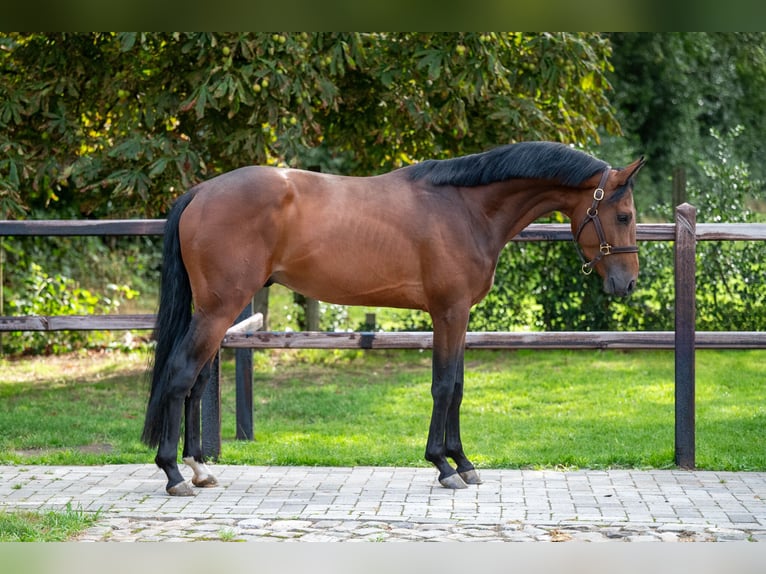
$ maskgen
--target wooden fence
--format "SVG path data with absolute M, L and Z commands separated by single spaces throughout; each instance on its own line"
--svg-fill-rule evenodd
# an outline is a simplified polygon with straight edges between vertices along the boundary
M 695 260 L 696 241 L 743 241 L 766 240 L 766 224 L 696 224 L 696 209 L 687 203 L 676 207 L 675 223 L 637 225 L 637 240 L 642 241 L 675 241 L 675 331 L 612 332 L 469 332 L 466 337 L 466 349 L 672 349 L 675 353 L 675 462 L 681 468 L 694 468 L 695 462 L 695 349 L 766 349 L 766 332 L 697 332 L 695 326 L 696 303 Z M 259 332 L 228 333 L 221 346 L 236 349 L 237 365 L 236 385 L 237 439 L 253 439 L 252 400 L 252 350 L 273 348 L 374 349 L 429 349 L 432 343 L 431 332 L 367 332 L 363 333 L 307 332 Z M 106 221 L 60 220 L 46 221 L 0 221 L 0 236 L 117 236 L 162 235 L 165 220 L 110 220 Z M 119 330 L 153 329 L 154 315 L 102 315 L 93 316 L 0 317 L 0 331 Z M 214 459 L 220 452 L 220 368 L 213 368 L 214 374 L 203 398 L 203 451 Z M 571 228 L 566 224 L 532 224 L 515 237 L 514 241 L 572 241 Z M 246 318 L 252 312 L 247 307 L 238 320 Z

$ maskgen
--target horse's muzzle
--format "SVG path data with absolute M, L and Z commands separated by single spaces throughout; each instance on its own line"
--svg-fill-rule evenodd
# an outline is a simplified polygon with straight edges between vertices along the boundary
M 604 291 L 608 294 L 623 297 L 630 295 L 634 291 L 636 284 L 636 278 L 632 276 L 628 275 L 624 277 L 619 275 L 609 275 L 604 281 Z

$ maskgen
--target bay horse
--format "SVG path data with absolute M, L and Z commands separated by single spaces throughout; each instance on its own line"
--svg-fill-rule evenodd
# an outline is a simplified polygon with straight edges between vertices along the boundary
M 612 169 L 607 163 L 561 143 L 526 142 L 502 146 L 480 153 L 444 160 L 428 160 L 373 177 L 349 177 L 285 168 L 250 166 L 224 173 L 193 187 L 175 201 L 166 221 L 153 369 L 142 440 L 157 451 L 155 462 L 167 475 L 166 491 L 171 495 L 193 495 L 194 489 L 185 481 L 177 465 L 182 416 L 186 417 L 182 460 L 192 468 L 194 487 L 215 486 L 217 481 L 202 459 L 200 428 L 200 400 L 215 355 L 226 331 L 259 288 L 276 282 L 312 298 L 335 304 L 421 309 L 429 313 L 433 323 L 432 384 L 433 407 L 424 456 L 437 468 L 440 484 L 451 489 L 482 482 L 463 450 L 460 432 L 460 412 L 464 383 L 464 342 L 471 307 L 483 299 L 492 286 L 496 264 L 502 248 L 530 222 L 555 210 L 569 217 L 584 272 L 598 271 L 606 293 L 624 297 L 634 289 L 639 269 L 633 190 L 634 176 L 644 163 L 643 157 L 624 168 Z

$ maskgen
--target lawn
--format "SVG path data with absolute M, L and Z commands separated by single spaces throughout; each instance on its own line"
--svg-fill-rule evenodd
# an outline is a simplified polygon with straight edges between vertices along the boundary
M 68 507 L 64 510 L 42 512 L 22 511 L 12 512 L 0 511 L 0 542 L 61 542 L 69 540 L 84 530 L 96 523 L 99 517 L 99 513 L 88 513 Z
M 598 468 L 617 467 L 666 468 L 674 466 L 673 352 L 663 351 L 473 351 L 466 353 L 466 391 L 462 412 L 463 441 L 469 456 L 479 467 Z M 424 466 L 423 454 L 430 413 L 430 353 L 413 351 L 337 352 L 317 351 L 272 351 L 255 353 L 254 407 L 255 441 L 235 441 L 234 362 L 225 360 L 222 407 L 224 445 L 220 463 L 266 465 L 377 465 Z M 154 454 L 139 442 L 146 396 L 145 368 L 149 358 L 136 354 L 103 353 L 0 361 L 0 464 L 84 464 L 152 462 Z M 765 351 L 698 351 L 697 356 L 697 463 L 700 468 L 722 470 L 766 470 L 766 397 L 763 370 Z

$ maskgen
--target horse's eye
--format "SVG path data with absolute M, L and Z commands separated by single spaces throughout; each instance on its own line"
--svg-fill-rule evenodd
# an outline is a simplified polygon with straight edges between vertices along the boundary
M 631 216 L 632 215 L 628 214 L 621 213 L 617 215 L 617 219 L 619 223 L 624 224 L 628 224 L 631 220 Z

